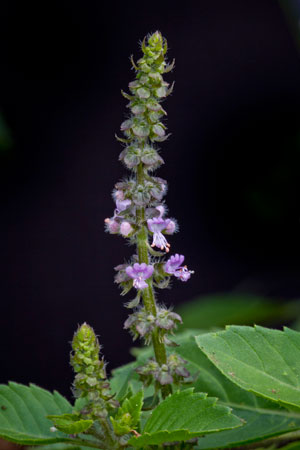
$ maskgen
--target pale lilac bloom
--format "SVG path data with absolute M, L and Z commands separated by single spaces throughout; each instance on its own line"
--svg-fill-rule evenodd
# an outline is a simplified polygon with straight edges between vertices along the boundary
M 123 221 L 120 226 L 120 232 L 122 236 L 127 237 L 131 232 L 132 234 L 133 228 L 129 222 L 125 221 Z
M 167 226 L 165 230 L 165 233 L 170 235 L 174 233 L 176 230 L 176 226 L 177 228 L 175 221 L 171 220 L 170 221 Z
M 193 271 L 189 271 L 185 265 L 184 267 L 180 267 L 179 269 L 174 272 L 174 276 L 178 278 L 182 281 L 185 282 L 189 280 Z
M 155 209 L 159 211 L 159 217 L 162 217 L 164 215 L 165 211 L 165 207 L 162 205 L 160 205 L 155 208 Z
M 164 219 L 161 217 L 155 217 L 157 218 L 149 219 L 147 221 L 148 228 L 153 234 L 153 241 L 151 245 L 151 248 L 155 246 L 169 253 L 169 249 L 170 245 L 162 233 L 162 231 L 166 229 L 170 221 L 170 219 Z
M 175 254 L 170 257 L 165 264 L 164 267 L 165 272 L 172 275 L 174 274 L 176 270 L 178 270 L 184 261 L 184 255 Z
M 186 266 L 182 266 L 182 265 L 184 261 L 184 255 L 183 255 L 176 254 L 171 256 L 165 264 L 164 267 L 165 272 L 178 278 L 182 281 L 188 281 L 193 271 L 188 270 Z
M 129 277 L 133 279 L 133 286 L 137 289 L 144 289 L 148 287 L 148 284 L 144 281 L 147 279 L 151 277 L 153 273 L 154 269 L 152 265 L 148 265 L 145 263 L 136 263 L 132 266 L 128 266 L 126 269 L 126 273 Z
M 116 201 L 117 200 L 124 200 L 124 192 L 122 190 L 118 189 L 116 190 L 115 190 L 113 194 Z
M 116 211 L 118 215 L 121 212 L 127 209 L 131 204 L 131 200 L 127 199 L 123 200 L 116 199 L 116 207 L 117 207 L 115 211 Z
M 121 212 L 126 210 L 131 204 L 131 200 L 129 199 L 121 200 L 117 198 L 116 201 L 116 209 L 114 210 L 114 214 L 113 219 L 120 217 L 119 215 Z

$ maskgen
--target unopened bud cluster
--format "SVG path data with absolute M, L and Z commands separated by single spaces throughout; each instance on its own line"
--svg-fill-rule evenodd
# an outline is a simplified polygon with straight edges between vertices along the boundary
M 116 138 L 125 145 L 118 159 L 133 173 L 126 179 L 115 184 L 113 195 L 115 206 L 113 216 L 105 219 L 106 230 L 110 233 L 120 235 L 137 247 L 136 254 L 132 256 L 131 260 L 116 267 L 115 282 L 119 284 L 124 295 L 133 289 L 136 293 L 134 299 L 125 305 L 129 308 L 139 308 L 125 321 L 125 328 L 129 329 L 134 339 L 141 337 L 148 344 L 152 341 L 155 348 L 157 368 L 154 377 L 156 381 L 165 380 L 169 383 L 182 377 L 169 364 L 164 345 L 174 345 L 167 335 L 181 322 L 180 316 L 164 308 L 157 307 L 154 294 L 154 287 L 162 289 L 167 288 L 172 277 L 184 282 L 188 281 L 192 273 L 184 264 L 184 256 L 179 254 L 169 256 L 171 248 L 167 238 L 179 230 L 175 219 L 167 216 L 167 208 L 163 199 L 167 191 L 167 182 L 163 179 L 155 176 L 151 173 L 164 163 L 157 145 L 168 138 L 163 120 L 167 114 L 160 103 L 172 92 L 174 83 L 170 86 L 162 76 L 174 68 L 174 60 L 171 65 L 166 63 L 167 42 L 158 31 L 144 39 L 141 47 L 143 55 L 136 63 L 130 58 L 136 74 L 135 80 L 129 83 L 129 93 L 121 92 L 128 101 L 128 116 L 120 128 L 125 136 Z M 167 377 L 156 374 L 162 371 L 168 373 Z M 142 298 L 144 307 L 138 306 Z
M 167 334 L 172 333 L 173 330 L 176 329 L 178 324 L 182 323 L 181 317 L 176 313 L 162 307 L 157 307 L 157 311 L 156 316 L 146 311 L 145 307 L 142 307 L 128 317 L 124 324 L 124 329 L 129 329 L 133 337 L 133 341 L 139 337 L 144 339 L 146 345 L 151 344 L 151 337 L 152 333 L 155 328 L 158 330 L 158 337 L 161 342 L 167 345 L 173 346 L 177 345 L 168 338 Z
M 147 387 L 153 383 L 152 381 L 157 382 L 161 385 L 174 384 L 179 384 L 186 383 L 190 381 L 190 375 L 189 371 L 185 368 L 186 360 L 182 359 L 178 354 L 172 354 L 168 356 L 166 364 L 160 365 L 154 360 L 152 359 L 145 365 L 136 369 L 137 373 L 139 374 L 141 379 Z
M 73 338 L 72 345 L 73 353 L 72 351 L 70 361 L 76 375 L 74 380 L 73 389 L 74 397 L 86 400 L 86 404 L 82 413 L 85 417 L 89 417 L 95 419 L 101 417 L 106 417 L 109 409 L 116 407 L 118 404 L 112 397 L 110 393 L 110 386 L 106 376 L 105 363 L 103 359 L 99 359 L 100 346 L 97 338 L 92 328 L 85 323 L 79 327 Z

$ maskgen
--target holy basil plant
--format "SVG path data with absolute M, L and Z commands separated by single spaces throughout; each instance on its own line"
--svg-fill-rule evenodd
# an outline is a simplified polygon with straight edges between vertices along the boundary
M 0 386 L 0 437 L 17 444 L 29 446 L 46 446 L 50 450 L 69 450 L 91 448 L 110 450 L 117 449 L 211 449 L 253 446 L 273 449 L 277 447 L 300 448 L 300 333 L 287 328 L 282 331 L 250 326 L 229 326 L 223 331 L 203 333 L 190 330 L 175 334 L 176 327 L 182 322 L 180 315 L 157 302 L 157 291 L 167 288 L 172 278 L 181 282 L 188 282 L 193 272 L 184 265 L 185 256 L 172 252 L 168 238 L 178 230 L 176 219 L 167 217 L 167 209 L 164 199 L 167 189 L 167 181 L 152 174 L 164 162 L 157 146 L 168 137 L 163 119 L 166 113 L 161 104 L 174 88 L 163 78 L 175 65 L 166 63 L 167 42 L 158 31 L 144 39 L 142 46 L 142 57 L 136 62 L 131 59 L 137 77 L 129 85 L 129 93 L 121 92 L 128 102 L 128 117 L 121 125 L 122 137 L 117 137 L 124 147 L 119 157 L 131 174 L 116 184 L 113 193 L 115 207 L 113 216 L 104 220 L 108 233 L 121 235 L 136 249 L 130 260 L 116 266 L 115 282 L 122 288 L 121 296 L 133 291 L 133 296 L 124 304 L 131 312 L 124 325 L 135 340 L 140 338 L 146 346 L 135 350 L 136 361 L 114 371 L 111 379 L 107 378 L 104 359 L 100 354 L 100 345 L 92 328 L 85 323 L 78 328 L 72 342 L 71 362 L 75 375 L 72 391 L 75 401 L 71 404 L 57 392 L 51 393 L 34 385 L 24 386 L 15 382 Z

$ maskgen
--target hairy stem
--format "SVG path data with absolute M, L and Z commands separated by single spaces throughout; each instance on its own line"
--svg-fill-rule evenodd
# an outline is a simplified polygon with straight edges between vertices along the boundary
M 140 207 L 137 212 L 138 221 L 140 225 L 140 229 L 137 238 L 137 251 L 140 264 L 143 263 L 149 264 L 148 243 L 148 232 L 145 223 L 145 207 Z M 152 279 L 148 279 L 148 288 L 143 289 L 142 296 L 145 309 L 156 317 L 157 313 L 153 286 L 152 283 Z M 158 337 L 157 328 L 152 333 L 152 342 L 156 361 L 160 366 L 167 363 L 167 357 L 165 345 L 159 341 Z M 143 165 L 141 162 L 137 169 L 137 185 L 143 185 L 145 175 Z M 160 387 L 164 398 L 172 392 L 170 385 Z

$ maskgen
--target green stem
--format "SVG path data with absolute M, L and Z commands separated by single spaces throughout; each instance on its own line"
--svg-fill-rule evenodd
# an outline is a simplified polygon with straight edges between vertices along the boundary
M 108 419 L 104 418 L 103 419 L 99 419 L 99 421 L 101 424 L 101 425 L 103 428 L 105 436 L 105 443 L 107 443 L 107 448 L 112 449 L 116 449 L 120 448 L 117 437 L 115 435 Z
M 140 229 L 137 236 L 137 249 L 139 264 L 144 263 L 149 264 L 148 243 L 148 231 L 145 225 L 145 208 L 143 207 L 137 209 L 137 216 Z M 142 293 L 143 301 L 146 311 L 150 313 L 156 317 L 157 313 L 153 286 L 152 283 L 152 277 L 148 281 L 148 288 L 143 289 Z M 152 333 L 152 342 L 156 361 L 160 366 L 167 363 L 167 357 L 165 345 L 159 341 L 158 330 L 154 329 Z M 145 176 L 143 165 L 141 162 L 137 169 L 137 185 L 143 185 Z M 162 386 L 161 387 L 163 398 L 167 397 L 172 391 L 170 385 Z
M 94 422 L 94 426 L 90 429 L 89 428 L 88 434 L 95 437 L 98 442 L 96 445 L 90 445 L 91 446 L 103 450 L 116 450 L 121 448 L 118 439 L 113 430 L 110 422 L 108 418 L 98 418 L 97 420 L 102 429 L 100 433 L 95 427 L 96 422 Z M 96 444 L 93 441 L 92 444 Z M 88 444 L 85 446 L 89 446 Z M 91 441 L 86 441 L 89 442 Z

